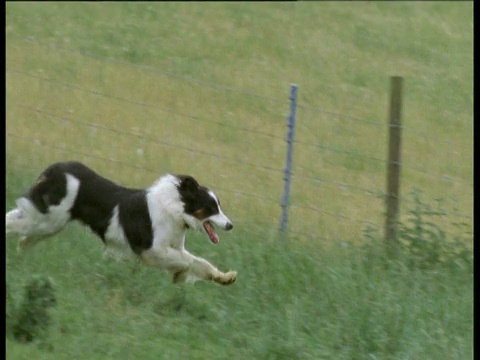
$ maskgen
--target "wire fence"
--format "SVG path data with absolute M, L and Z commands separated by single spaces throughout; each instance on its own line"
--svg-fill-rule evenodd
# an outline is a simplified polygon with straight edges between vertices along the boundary
M 267 96 L 246 90 L 191 78 L 156 69 L 53 44 L 33 38 L 17 37 L 18 47 L 34 47 L 45 63 L 34 64 L 25 59 L 7 60 L 7 167 L 9 173 L 40 172 L 49 162 L 70 158 L 81 159 L 120 180 L 139 186 L 165 172 L 188 172 L 195 176 L 199 173 L 204 183 L 231 200 L 223 202 L 233 205 L 237 221 L 248 226 L 278 226 L 280 218 L 287 130 L 286 121 L 289 104 L 286 89 L 280 89 L 278 97 Z M 379 119 L 366 119 L 303 104 L 300 85 L 292 170 L 289 232 L 295 236 L 324 240 L 356 238 L 366 226 L 382 230 L 384 216 L 387 122 Z M 433 184 L 425 189 L 427 194 L 439 198 L 451 192 L 462 211 L 452 210 L 445 212 L 446 216 L 457 217 L 472 224 L 471 199 L 473 192 L 473 181 L 463 179 L 449 169 L 417 167 L 413 158 L 405 157 L 399 165 L 409 174 L 402 174 L 402 182 L 406 183 L 401 200 L 406 206 L 410 203 L 407 194 L 414 184 Z M 403 125 L 404 136 L 415 142 L 415 138 L 431 141 L 433 149 L 447 145 L 453 149 L 464 149 L 469 146 Z M 51 67 L 46 69 L 47 60 L 54 58 L 95 69 L 95 73 L 82 77 Z M 124 72 L 125 82 L 130 78 L 133 86 L 120 88 L 108 84 L 103 73 L 109 70 Z M 157 96 L 143 96 L 157 91 L 163 94 L 170 92 L 182 95 L 180 99 Z M 358 141 L 366 136 L 377 141 Z M 138 82 L 149 90 L 139 91 Z

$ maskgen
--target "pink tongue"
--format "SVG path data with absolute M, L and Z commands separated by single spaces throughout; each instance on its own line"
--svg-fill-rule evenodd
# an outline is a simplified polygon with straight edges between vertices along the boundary
M 206 221 L 203 225 L 211 241 L 216 244 L 219 242 L 219 238 L 212 224 L 208 221 Z

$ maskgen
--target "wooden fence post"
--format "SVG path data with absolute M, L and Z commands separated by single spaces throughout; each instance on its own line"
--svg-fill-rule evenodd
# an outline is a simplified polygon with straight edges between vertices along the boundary
M 390 114 L 389 121 L 389 144 L 387 169 L 387 186 L 386 209 L 385 240 L 390 245 L 397 240 L 398 226 L 399 203 L 400 183 L 401 157 L 401 119 L 402 97 L 402 86 L 403 78 L 398 76 L 392 76 L 391 81 Z

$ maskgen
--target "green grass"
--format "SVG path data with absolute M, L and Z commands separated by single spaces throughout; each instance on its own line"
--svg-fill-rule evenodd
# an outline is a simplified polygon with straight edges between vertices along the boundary
M 49 162 L 71 158 L 82 160 L 106 176 L 128 186 L 147 187 L 163 172 L 189 173 L 216 190 L 236 228 L 216 247 L 207 247 L 202 235 L 190 235 L 187 247 L 222 268 L 239 270 L 239 282 L 228 289 L 206 284 L 174 288 L 166 275 L 144 267 L 103 260 L 99 242 L 77 225 L 22 257 L 15 253 L 15 241 L 7 241 L 7 357 L 12 359 L 115 358 L 153 358 L 276 359 L 403 359 L 434 358 L 465 359 L 472 358 L 472 269 L 452 266 L 442 261 L 425 269 L 402 258 L 388 260 L 377 245 L 383 224 L 389 76 L 405 76 L 401 193 L 401 220 L 405 222 L 411 202 L 407 195 L 417 188 L 429 204 L 442 197 L 443 215 L 430 217 L 434 229 L 443 229 L 446 250 L 460 234 L 455 222 L 466 222 L 466 235 L 458 246 L 472 247 L 473 179 L 473 4 L 432 2 L 175 3 L 8 3 L 6 7 L 6 204 L 7 210 Z M 27 345 L 14 341 L 8 326 L 15 324 L 24 286 L 31 273 L 54 278 L 58 301 L 52 312 L 53 325 L 44 342 Z M 285 245 L 277 232 L 283 183 L 289 84 L 299 84 L 299 97 L 289 231 Z M 143 69 L 143 65 L 177 76 L 238 89 L 229 91 Z M 374 236 L 364 236 L 365 220 L 376 226 Z M 355 121 L 332 113 L 346 114 L 381 125 Z M 249 96 L 239 90 L 251 91 L 263 97 Z M 457 181 L 446 181 L 444 175 L 456 177 Z M 280 103 L 262 97 L 281 99 Z
M 7 303 L 7 329 L 16 321 L 15 305 L 20 302 L 25 279 L 34 274 L 53 277 L 57 294 L 57 305 L 52 313 L 53 324 L 47 337 L 31 344 L 18 344 L 7 331 L 7 358 L 16 359 L 30 358 L 61 359 L 73 358 L 104 359 L 128 359 L 132 358 L 159 359 L 181 358 L 201 359 L 208 355 L 211 359 L 361 359 L 380 358 L 384 359 L 427 358 L 472 359 L 473 293 L 471 268 L 449 268 L 441 266 L 425 269 L 410 266 L 403 256 L 389 261 L 380 246 L 372 245 L 365 249 L 338 246 L 332 247 L 299 245 L 292 242 L 281 243 L 276 236 L 239 232 L 223 236 L 221 244 L 215 247 L 205 247 L 206 239 L 200 235 L 189 236 L 189 250 L 208 258 L 223 269 L 234 268 L 240 272 L 237 284 L 227 288 L 201 282 L 194 286 L 174 286 L 166 274 L 135 263 L 122 263 L 102 258 L 100 242 L 75 226 L 53 240 L 38 245 L 34 250 L 22 256 L 16 255 L 14 240 L 7 243 L 7 280 L 9 299 Z M 257 237 L 263 235 L 262 242 Z
M 103 257 L 101 242 L 79 225 L 72 224 L 67 230 L 22 255 L 16 253 L 16 242 L 11 238 L 6 244 L 6 281 L 7 285 L 6 332 L 7 359 L 66 359 L 70 358 L 101 359 L 129 359 L 133 358 L 158 359 L 184 358 L 241 359 L 407 359 L 429 358 L 468 359 L 473 357 L 473 281 L 472 258 L 448 253 L 453 262 L 445 262 L 438 258 L 431 260 L 418 244 L 406 244 L 393 257 L 386 254 L 376 231 L 364 233 L 369 244 L 363 247 L 340 244 L 303 243 L 294 238 L 283 238 L 275 231 L 252 232 L 242 229 L 223 234 L 220 244 L 212 247 L 203 234 L 189 234 L 187 243 L 189 250 L 210 260 L 222 269 L 235 269 L 240 273 L 237 283 L 227 288 L 203 282 L 194 285 L 173 286 L 169 275 L 135 262 L 119 262 Z M 57 302 L 50 312 L 51 325 L 46 334 L 27 344 L 18 343 L 13 337 L 12 329 L 18 324 L 24 288 L 32 276 L 52 278 Z M 429 241 L 422 236 L 432 229 L 430 207 L 418 201 L 419 207 L 411 211 L 416 228 L 406 227 L 404 238 Z M 7 191 L 7 203 L 11 203 L 16 190 Z M 15 175 L 7 177 L 14 183 Z

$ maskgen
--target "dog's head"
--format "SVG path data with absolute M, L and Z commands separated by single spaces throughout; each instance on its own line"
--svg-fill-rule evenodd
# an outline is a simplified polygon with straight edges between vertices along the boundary
M 184 219 L 187 226 L 195 230 L 203 229 L 214 244 L 218 243 L 219 239 L 214 226 L 215 225 L 227 231 L 233 228 L 232 222 L 223 212 L 220 206 L 220 203 L 216 195 L 209 189 L 200 185 L 193 177 L 186 175 L 175 175 L 179 181 L 177 186 L 181 200 L 184 205 Z

